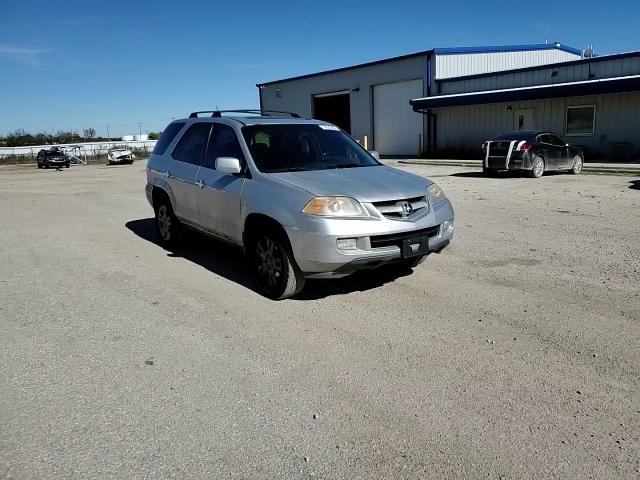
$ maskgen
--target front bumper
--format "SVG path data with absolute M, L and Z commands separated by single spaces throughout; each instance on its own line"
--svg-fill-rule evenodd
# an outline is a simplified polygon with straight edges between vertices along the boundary
M 454 211 L 449 201 L 445 200 L 431 208 L 427 214 L 414 221 L 405 221 L 383 218 L 359 219 L 355 220 L 321 218 L 308 215 L 304 215 L 297 227 L 285 227 L 297 263 L 306 277 L 339 277 L 348 275 L 358 270 L 373 268 L 402 259 L 402 252 L 400 247 L 396 245 L 377 247 L 371 247 L 371 237 L 382 235 L 409 233 L 435 227 L 436 232 L 429 237 L 429 252 L 438 252 L 448 245 L 453 236 Z M 356 250 L 338 250 L 337 239 L 356 238 Z

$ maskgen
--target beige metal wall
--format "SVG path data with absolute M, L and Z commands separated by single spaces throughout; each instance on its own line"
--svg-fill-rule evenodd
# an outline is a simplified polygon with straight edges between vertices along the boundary
M 566 131 L 566 107 L 577 105 L 596 105 L 595 130 L 593 135 L 565 137 L 570 143 L 586 147 L 588 153 L 594 156 L 610 156 L 616 152 L 617 147 L 610 144 L 619 142 L 629 143 L 634 154 L 640 156 L 640 92 L 558 99 L 443 108 L 437 110 L 437 124 L 436 149 L 443 154 L 479 157 L 481 143 L 497 135 L 514 129 L 514 116 L 516 109 L 535 108 L 535 129 L 553 131 L 564 135 Z M 513 111 L 508 111 L 509 105 Z
M 373 123 L 373 114 L 372 87 L 376 85 L 401 81 L 417 79 L 423 79 L 423 96 L 427 93 L 427 55 L 420 56 L 341 71 L 267 85 L 262 88 L 263 109 L 281 110 L 295 112 L 307 117 L 313 117 L 313 95 L 335 91 L 359 89 L 350 93 L 351 109 L 351 125 L 352 135 L 362 143 L 367 135 L 370 149 L 372 147 Z M 280 97 L 276 95 L 276 89 L 280 89 Z M 407 101 L 407 109 L 412 109 Z
M 506 52 L 478 53 L 443 55 L 436 55 L 436 79 L 443 79 L 468 75 L 502 71 L 513 69 L 543 65 L 580 59 L 579 55 L 556 49 L 547 50 Z

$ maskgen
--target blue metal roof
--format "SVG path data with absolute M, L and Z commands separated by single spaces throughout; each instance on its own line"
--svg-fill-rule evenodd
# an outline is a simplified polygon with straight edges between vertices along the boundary
M 464 47 L 442 48 L 435 48 L 434 53 L 438 55 L 448 55 L 474 53 L 486 53 L 509 52 L 531 51 L 544 50 L 551 50 L 556 49 L 577 55 L 582 55 L 582 50 L 555 42 L 550 43 L 517 45 L 493 46 Z

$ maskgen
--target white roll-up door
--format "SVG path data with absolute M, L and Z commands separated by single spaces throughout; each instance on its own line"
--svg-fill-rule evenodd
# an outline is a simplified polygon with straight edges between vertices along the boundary
M 423 134 L 423 115 L 415 112 L 409 104 L 409 100 L 423 97 L 423 79 L 399 82 L 374 86 L 373 91 L 374 127 L 374 149 L 385 155 L 418 155 L 418 136 Z

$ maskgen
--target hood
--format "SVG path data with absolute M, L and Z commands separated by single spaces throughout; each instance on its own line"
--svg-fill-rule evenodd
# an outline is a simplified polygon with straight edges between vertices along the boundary
M 278 173 L 270 174 L 284 181 L 317 196 L 344 196 L 351 197 L 363 202 L 376 202 L 402 199 L 426 195 L 426 187 L 432 182 L 425 178 L 386 166 L 369 167 Z

